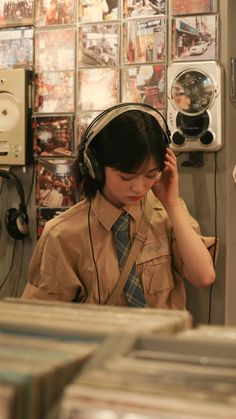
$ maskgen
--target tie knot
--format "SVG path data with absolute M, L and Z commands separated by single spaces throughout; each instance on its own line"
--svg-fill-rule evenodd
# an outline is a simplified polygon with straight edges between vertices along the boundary
M 129 214 L 127 212 L 122 214 L 121 214 L 115 223 L 113 224 L 112 229 L 115 234 L 121 232 L 128 231 L 129 222 L 129 218 L 130 218 Z

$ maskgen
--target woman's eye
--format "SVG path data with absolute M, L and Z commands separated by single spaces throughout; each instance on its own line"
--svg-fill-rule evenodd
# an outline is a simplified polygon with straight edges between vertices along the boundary
M 120 176 L 122 180 L 127 181 L 129 181 L 133 179 L 133 177 Z
M 155 180 L 153 179 L 159 179 L 161 175 L 161 172 L 157 171 L 151 174 L 149 174 L 148 173 L 147 178 Z
M 151 175 L 147 175 L 145 176 L 149 179 L 153 179 L 157 178 L 157 174 L 149 174 Z

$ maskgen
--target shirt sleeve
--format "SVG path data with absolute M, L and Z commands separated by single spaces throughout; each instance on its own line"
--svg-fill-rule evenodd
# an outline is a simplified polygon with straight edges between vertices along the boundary
M 212 258 L 214 263 L 215 263 L 218 255 L 219 245 L 219 241 L 216 237 L 212 236 L 205 236 L 201 234 L 201 232 L 199 224 L 196 220 L 195 218 L 190 215 L 186 206 L 183 200 L 181 198 L 181 202 L 184 208 L 188 215 L 190 223 L 195 231 L 198 233 L 201 238 L 201 239 L 208 250 Z M 184 275 L 182 270 L 183 262 L 179 254 L 179 253 L 174 233 L 173 229 L 172 228 L 171 235 L 171 248 L 173 264 L 174 269 L 178 274 L 182 276 Z
M 46 300 L 55 300 L 68 302 L 76 300 L 78 295 L 81 302 L 85 301 L 87 297 L 86 292 L 76 272 L 76 265 L 70 252 L 66 250 L 65 243 L 61 243 L 64 241 L 51 231 L 47 232 L 47 228 L 45 227 L 44 231 L 36 246 L 29 266 L 28 275 L 28 282 L 22 295 L 22 298 Z

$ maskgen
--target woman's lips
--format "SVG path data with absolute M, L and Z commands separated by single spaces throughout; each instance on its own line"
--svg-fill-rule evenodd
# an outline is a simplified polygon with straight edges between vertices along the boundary
M 142 199 L 142 196 L 131 196 L 127 198 L 131 200 L 134 201 L 138 201 Z

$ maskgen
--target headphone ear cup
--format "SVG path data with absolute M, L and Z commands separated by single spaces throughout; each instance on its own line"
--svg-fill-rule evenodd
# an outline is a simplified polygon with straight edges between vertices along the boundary
M 14 208 L 11 208 L 6 211 L 5 218 L 6 229 L 11 237 L 17 240 L 21 240 L 25 238 L 28 234 L 28 218 L 27 214 L 21 211 Z
M 86 153 L 84 155 L 84 162 L 87 168 L 87 170 L 90 176 L 94 179 L 100 184 L 102 184 L 104 181 L 104 176 L 103 172 L 95 155 L 94 151 L 87 149 Z

